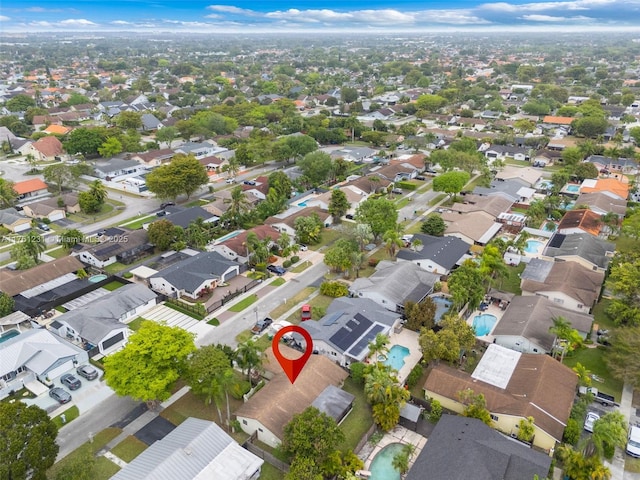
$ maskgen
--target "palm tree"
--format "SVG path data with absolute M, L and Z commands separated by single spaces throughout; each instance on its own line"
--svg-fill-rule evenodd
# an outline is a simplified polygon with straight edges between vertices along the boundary
M 224 172 L 225 170 L 228 174 L 229 178 L 234 178 L 237 174 L 239 170 L 240 166 L 238 159 L 237 160 L 235 156 L 229 159 L 227 164 L 222 167 Z
M 365 257 L 364 253 L 360 251 L 352 251 L 350 254 L 351 267 L 353 275 L 356 278 L 358 278 L 360 269 L 362 268 Z
M 416 238 L 413 238 L 411 242 L 411 249 L 414 251 L 419 251 L 422 249 L 423 243 L 420 239 Z
M 579 362 L 571 369 L 578 375 L 579 385 L 588 387 L 591 386 L 592 381 L 591 376 L 591 371 Z
M 508 242 L 508 246 L 517 253 L 522 254 L 527 246 L 527 241 L 530 237 L 529 233 L 523 230 L 515 239 Z
M 386 393 L 393 383 L 389 374 L 388 370 L 377 365 L 365 377 L 365 382 L 364 391 L 368 401 L 373 404 L 384 403 L 387 397 Z
M 577 346 L 582 345 L 582 339 L 577 330 L 573 329 L 569 321 L 565 318 L 561 316 L 553 317 L 553 326 L 548 330 L 558 338 L 556 338 L 554 350 L 560 349 L 561 355 L 560 361 L 562 362 L 567 351 L 572 351 Z
M 239 345 L 236 353 L 237 353 L 236 361 L 243 372 L 246 370 L 247 375 L 250 382 L 253 386 L 252 375 L 252 371 L 262 366 L 263 360 L 259 350 L 253 342 L 247 341 Z
M 103 183 L 99 180 L 95 180 L 89 184 L 89 192 L 101 205 L 105 201 L 108 195 L 106 188 Z
M 287 257 L 290 253 L 291 243 L 291 238 L 289 234 L 285 231 L 286 232 L 281 232 L 280 236 L 276 242 L 281 252 L 283 257 Z
M 612 212 L 608 212 L 601 216 L 600 220 L 609 230 L 612 235 L 618 235 L 620 228 L 620 217 L 616 213 Z
M 385 246 L 390 257 L 394 259 L 398 248 L 403 246 L 403 242 L 399 233 L 397 230 L 387 230 L 383 237 L 383 241 L 385 241 Z
M 229 207 L 225 213 L 229 218 L 231 223 L 236 227 L 240 226 L 241 220 L 244 214 L 249 211 L 250 205 L 241 187 L 238 185 L 232 189 Z
M 368 344 L 369 352 L 370 355 L 376 362 L 380 355 L 385 357 L 389 350 L 387 346 L 389 342 L 389 338 L 387 335 L 379 333 L 376 336 L 374 340 Z
M 37 264 L 39 261 L 40 254 L 45 251 L 45 244 L 43 238 L 39 234 L 32 230 L 24 236 L 23 246 L 24 244 L 24 250 L 34 261 Z
M 613 411 L 606 414 L 595 422 L 593 428 L 593 432 L 591 437 L 595 450 L 599 457 L 603 457 L 606 447 L 624 447 L 627 439 L 627 421 L 624 416 L 620 411 Z

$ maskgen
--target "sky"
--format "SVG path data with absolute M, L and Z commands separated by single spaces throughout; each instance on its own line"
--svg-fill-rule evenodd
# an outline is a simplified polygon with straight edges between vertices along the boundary
M 200 0 L 171 1 L 167 0 L 59 0 L 52 2 L 37 0 L 3 0 L 0 4 L 0 33 L 59 32 L 99 32 L 112 31 L 159 32 L 170 31 L 208 33 L 261 32 L 386 32 L 430 32 L 464 30 L 493 31 L 548 31 L 563 32 L 595 30 L 640 31 L 640 0 L 558 0 L 536 2 L 519 0 L 489 2 L 473 0 L 426 1 L 358 0 L 309 0 L 302 2 L 275 0 L 262 2 L 237 0 L 222 4 Z

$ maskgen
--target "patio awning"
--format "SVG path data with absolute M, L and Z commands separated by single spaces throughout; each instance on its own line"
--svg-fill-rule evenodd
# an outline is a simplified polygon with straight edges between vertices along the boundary
M 493 298 L 496 299 L 509 302 L 514 298 L 515 294 L 507 292 L 500 291 L 492 288 L 489 292 L 488 295 Z
M 1 318 L 0 319 L 0 326 L 17 325 L 25 321 L 30 320 L 29 316 L 21 311 L 17 311 Z

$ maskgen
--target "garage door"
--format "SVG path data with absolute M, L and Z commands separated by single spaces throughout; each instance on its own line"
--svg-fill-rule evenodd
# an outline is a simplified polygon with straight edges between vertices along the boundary
M 72 369 L 73 367 L 73 362 L 70 360 L 48 372 L 47 377 L 52 380 L 58 377 L 64 373 Z
M 60 212 L 56 213 L 51 213 L 48 217 L 51 222 L 63 219 L 65 218 L 65 216 L 64 212 Z

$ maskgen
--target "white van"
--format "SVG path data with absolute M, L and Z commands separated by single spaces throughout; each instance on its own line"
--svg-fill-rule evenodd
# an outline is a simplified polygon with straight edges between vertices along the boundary
M 629 433 L 627 446 L 626 447 L 626 452 L 631 456 L 640 458 L 640 427 L 635 426 L 631 426 Z

